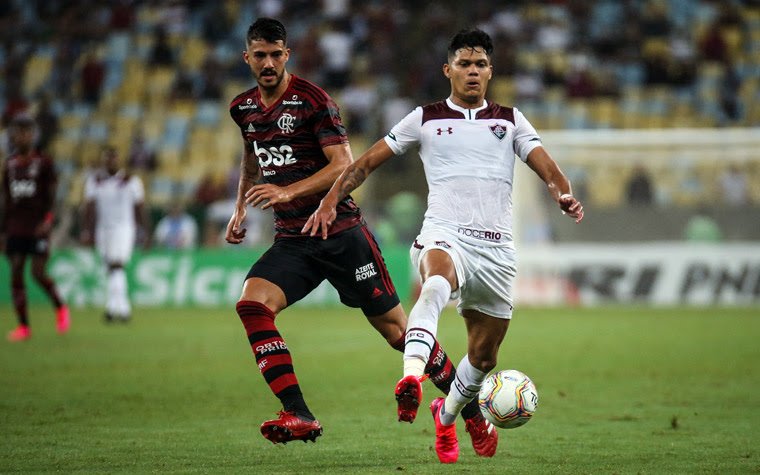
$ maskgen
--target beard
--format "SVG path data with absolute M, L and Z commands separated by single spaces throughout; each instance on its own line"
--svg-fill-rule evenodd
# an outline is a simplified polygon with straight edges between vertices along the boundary
M 284 70 L 279 74 L 273 70 L 264 70 L 258 75 L 257 80 L 259 87 L 265 90 L 270 91 L 276 89 L 281 83 L 283 79 L 285 74 Z M 270 75 L 266 76 L 262 75 L 266 72 L 274 72 L 274 76 Z M 262 84 L 262 81 L 267 81 L 267 84 Z

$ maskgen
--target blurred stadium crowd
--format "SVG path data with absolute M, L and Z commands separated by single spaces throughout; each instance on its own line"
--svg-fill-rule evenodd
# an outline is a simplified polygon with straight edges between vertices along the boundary
M 177 1 L 12 0 L 0 2 L 2 146 L 7 153 L 6 124 L 13 115 L 25 109 L 36 115 L 40 130 L 40 147 L 55 157 L 60 169 L 60 238 L 65 242 L 75 236 L 84 175 L 95 164 L 102 144 L 116 146 L 129 167 L 144 178 L 155 221 L 177 202 L 187 207 L 200 226 L 202 244 L 215 245 L 232 209 L 227 200 L 235 194 L 241 141 L 226 111 L 230 99 L 254 83 L 241 57 L 247 26 L 258 16 L 277 17 L 288 27 L 292 55 L 288 70 L 321 84 L 340 104 L 356 156 L 416 105 L 445 98 L 450 87 L 440 73 L 449 37 L 461 27 L 477 25 L 495 38 L 494 75 L 489 96 L 499 103 L 517 105 L 538 129 L 585 129 L 757 127 L 760 122 L 760 3 L 731 0 L 549 0 L 541 1 L 265 0 Z M 423 183 L 411 160 L 399 160 L 380 174 L 383 186 L 370 188 L 373 199 L 361 204 L 372 212 L 391 216 L 387 235 L 405 239 L 416 230 L 421 195 L 396 193 Z M 703 178 L 715 180 L 691 204 L 695 206 L 719 199 L 730 205 L 759 205 L 760 195 L 752 193 L 752 183 L 760 183 L 760 157 L 739 163 L 727 163 Z M 612 170 L 608 178 L 646 205 L 654 202 L 650 170 L 635 167 L 623 175 Z M 268 239 L 268 216 L 260 220 L 260 240 Z M 387 203 L 387 209 L 373 209 L 373 202 Z M 611 203 L 600 200 L 590 207 L 603 208 Z M 729 194 L 721 194 L 721 181 L 726 181 Z

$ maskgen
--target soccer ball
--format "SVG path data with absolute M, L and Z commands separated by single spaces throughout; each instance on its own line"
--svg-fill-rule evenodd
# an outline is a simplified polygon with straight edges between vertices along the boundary
M 531 379 L 522 372 L 515 370 L 501 370 L 488 376 L 481 387 L 478 398 L 479 406 L 483 416 L 495 426 L 501 428 L 514 428 L 522 426 L 530 420 L 536 410 L 538 402 L 538 394 L 535 386 Z

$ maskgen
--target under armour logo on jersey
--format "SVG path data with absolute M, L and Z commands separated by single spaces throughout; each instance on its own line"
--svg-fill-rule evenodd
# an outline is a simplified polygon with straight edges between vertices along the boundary
M 489 128 L 494 135 L 500 140 L 501 140 L 505 137 L 507 132 L 507 128 L 505 126 L 498 124 L 494 124 L 496 125 L 489 126 Z
M 294 130 L 294 124 L 295 118 L 292 114 L 285 113 L 278 119 L 277 124 L 280 128 L 283 133 L 292 133 Z
M 448 133 L 448 134 L 452 134 L 453 132 L 453 128 L 451 127 L 449 127 L 445 129 L 439 128 L 437 128 L 437 135 L 442 135 L 442 134 L 444 131 Z

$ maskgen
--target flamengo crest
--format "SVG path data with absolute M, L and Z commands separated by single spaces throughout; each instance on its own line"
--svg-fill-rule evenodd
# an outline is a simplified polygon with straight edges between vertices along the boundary
M 494 135 L 500 140 L 501 140 L 505 137 L 507 132 L 507 128 L 503 125 L 495 124 L 496 125 L 489 126 L 489 128 Z

